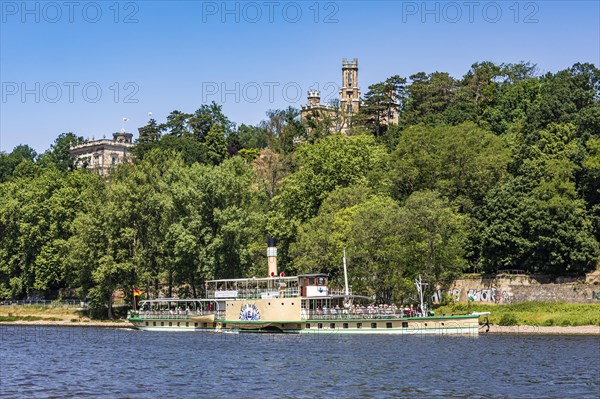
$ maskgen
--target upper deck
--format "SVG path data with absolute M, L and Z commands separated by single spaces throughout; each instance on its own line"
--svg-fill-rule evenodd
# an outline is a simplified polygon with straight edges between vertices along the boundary
M 214 299 L 228 300 L 241 299 L 239 300 L 252 299 L 285 298 L 294 298 L 298 297 L 309 298 L 327 297 L 333 295 L 341 295 L 345 293 L 340 289 L 330 289 L 328 286 L 328 275 L 324 274 L 303 274 L 305 275 L 291 276 L 287 277 L 282 275 L 278 276 L 263 278 L 222 279 L 218 280 L 211 280 L 206 282 L 206 292 L 207 298 Z

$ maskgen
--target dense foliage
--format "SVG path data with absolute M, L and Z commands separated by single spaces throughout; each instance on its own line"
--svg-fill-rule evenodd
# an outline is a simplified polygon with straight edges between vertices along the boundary
M 396 76 L 370 86 L 359 112 L 343 135 L 319 118 L 301 121 L 297 109 L 270 110 L 261 124 L 234 126 L 217 103 L 203 105 L 192 114 L 174 110 L 162 125 L 153 119 L 140 129 L 133 163 L 118 166 L 108 178 L 75 167 L 67 149 L 83 139 L 71 133 L 60 134 L 49 150 L 40 155 L 24 144 L 0 156 L 0 298 L 48 297 L 78 297 L 111 310 L 115 290 L 121 290 L 130 298 L 133 287 L 142 289 L 149 295 L 202 296 L 206 279 L 265 275 L 266 271 L 265 238 L 272 235 L 278 242 L 280 268 L 288 274 L 303 272 L 325 272 L 341 283 L 343 249 L 347 250 L 350 279 L 355 293 L 374 296 L 380 301 L 405 301 L 415 295 L 412 280 L 419 274 L 432 283 L 447 283 L 464 271 L 487 272 L 516 267 L 533 273 L 580 274 L 595 268 L 600 254 L 600 73 L 594 65 L 577 64 L 567 70 L 537 76 L 535 66 L 527 63 L 497 65 L 487 62 L 475 64 L 460 80 L 442 72 L 413 74 L 407 78 Z M 392 110 L 399 116 L 397 123 L 387 123 Z

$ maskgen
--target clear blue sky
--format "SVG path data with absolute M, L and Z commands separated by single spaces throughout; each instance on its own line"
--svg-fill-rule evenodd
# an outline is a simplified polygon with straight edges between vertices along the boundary
M 445 71 L 459 78 L 477 61 L 509 62 L 530 61 L 538 65 L 540 72 L 555 72 L 582 61 L 600 65 L 600 9 L 598 1 L 474 1 L 470 2 L 374 1 L 258 1 L 254 2 L 190 1 L 12 1 L 0 0 L 0 80 L 2 84 L 0 103 L 0 151 L 10 152 L 17 144 L 28 144 L 40 152 L 45 151 L 61 132 L 72 132 L 87 138 L 109 136 L 121 128 L 123 116 L 127 118 L 126 129 L 134 133 L 148 121 L 148 111 L 161 123 L 172 110 L 192 112 L 205 102 L 216 101 L 222 104 L 226 115 L 236 123 L 255 124 L 265 117 L 265 110 L 305 104 L 307 90 L 319 88 L 324 96 L 333 95 L 341 79 L 341 58 L 359 58 L 359 83 L 364 95 L 369 85 L 395 74 L 406 77 L 417 72 Z

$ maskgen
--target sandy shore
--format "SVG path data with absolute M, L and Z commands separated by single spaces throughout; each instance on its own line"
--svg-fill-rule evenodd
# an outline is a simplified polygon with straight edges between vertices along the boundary
M 38 320 L 36 321 L 24 321 L 4 322 L 0 322 L 0 326 L 38 326 L 61 327 L 93 327 L 116 328 L 132 328 L 133 326 L 129 322 L 125 321 L 120 322 L 100 321 L 90 320 L 73 322 L 65 320 L 55 321 Z
M 487 334 L 532 334 L 539 335 L 543 334 L 548 335 L 600 335 L 600 326 L 594 326 L 590 325 L 586 326 L 571 326 L 567 327 L 553 326 L 529 326 L 525 325 L 517 326 L 503 326 L 491 325 Z M 479 330 L 481 334 L 486 334 L 486 326 Z

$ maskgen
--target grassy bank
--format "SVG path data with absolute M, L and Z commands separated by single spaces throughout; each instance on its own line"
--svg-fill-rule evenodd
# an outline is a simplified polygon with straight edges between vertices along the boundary
M 72 307 L 67 306 L 27 305 L 7 305 L 5 306 L 0 306 L 0 322 L 34 322 L 39 321 L 75 323 L 88 323 L 93 321 L 95 323 L 124 323 L 125 320 L 117 318 L 113 320 L 95 319 L 91 319 L 86 311 Z M 115 308 L 115 314 L 118 315 L 118 308 Z M 120 313 L 124 313 L 122 310 Z
M 502 305 L 467 303 L 469 304 L 457 303 L 435 307 L 436 314 L 461 314 L 475 312 L 490 312 L 489 319 L 491 324 L 503 326 L 523 325 L 538 326 L 576 326 L 593 325 L 600 326 L 600 304 L 579 304 L 557 303 L 529 302 L 525 303 Z

